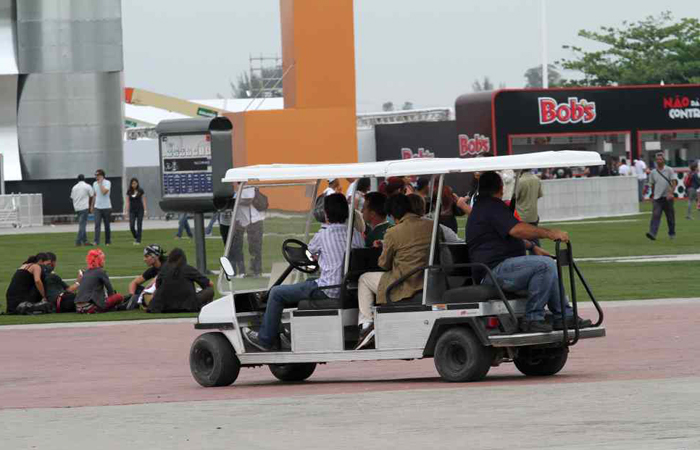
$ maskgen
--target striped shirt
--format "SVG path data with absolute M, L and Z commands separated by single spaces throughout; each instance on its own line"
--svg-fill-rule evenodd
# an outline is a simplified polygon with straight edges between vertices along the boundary
M 308 246 L 309 250 L 312 254 L 318 255 L 318 260 L 321 273 L 320 277 L 316 280 L 319 287 L 338 285 L 342 283 L 343 275 L 345 251 L 347 227 L 347 224 L 326 224 L 321 229 L 311 240 Z M 353 233 L 351 248 L 362 248 L 364 243 L 361 234 L 354 230 Z M 331 298 L 339 298 L 341 289 L 335 288 L 333 289 L 324 290 L 326 295 Z

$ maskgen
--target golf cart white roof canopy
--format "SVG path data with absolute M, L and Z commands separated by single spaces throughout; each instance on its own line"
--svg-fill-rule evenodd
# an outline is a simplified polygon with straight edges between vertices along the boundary
M 494 171 L 507 170 L 525 170 L 529 169 L 592 166 L 604 165 L 599 153 L 591 151 L 549 151 L 528 154 L 475 158 L 428 158 L 359 163 L 333 164 L 278 164 L 247 166 L 228 170 L 222 182 L 277 181 L 308 180 L 340 178 L 386 178 L 394 176 L 405 176 Z

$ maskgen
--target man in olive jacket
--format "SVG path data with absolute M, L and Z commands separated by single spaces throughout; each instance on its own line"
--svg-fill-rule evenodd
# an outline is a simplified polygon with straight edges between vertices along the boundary
M 388 212 L 394 218 L 396 225 L 388 230 L 384 237 L 382 254 L 379 259 L 379 266 L 387 270 L 386 272 L 369 272 L 362 275 L 359 280 L 358 292 L 360 337 L 356 349 L 365 347 L 374 340 L 373 314 L 372 309 L 376 299 L 377 304 L 387 304 L 386 293 L 387 287 L 400 278 L 414 269 L 428 265 L 433 222 L 422 219 L 411 211 L 411 203 L 406 195 L 400 194 L 389 198 L 387 205 Z M 400 284 L 390 292 L 391 302 L 396 302 L 409 299 L 423 289 L 423 272 L 419 272 Z

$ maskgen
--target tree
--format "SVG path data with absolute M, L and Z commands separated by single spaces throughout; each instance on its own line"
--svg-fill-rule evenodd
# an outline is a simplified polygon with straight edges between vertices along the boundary
M 482 83 L 477 78 L 472 85 L 473 92 L 491 91 L 495 89 L 495 85 L 491 82 L 488 76 L 485 76 Z M 498 89 L 503 89 L 506 87 L 504 83 L 499 83 Z
M 283 82 L 276 82 L 283 76 L 282 67 L 272 67 L 268 68 L 262 68 L 262 80 L 258 74 L 254 73 L 250 75 L 248 72 L 244 72 L 239 75 L 236 83 L 230 82 L 231 91 L 234 98 L 252 98 L 269 96 L 272 97 L 282 97 L 283 93 Z
M 485 76 L 482 83 L 478 79 L 474 81 L 472 85 L 473 92 L 490 91 L 494 89 L 494 85 L 493 84 L 490 80 L 488 76 Z
M 395 111 L 394 110 L 395 108 L 393 102 L 389 101 L 386 102 L 382 104 L 382 111 L 387 112 Z
M 414 109 L 414 106 L 412 102 L 408 101 L 405 101 L 401 109 L 404 110 L 410 110 Z
M 539 66 L 533 67 L 527 70 L 524 75 L 527 81 L 525 88 L 543 88 L 542 77 L 542 67 L 540 64 Z M 562 78 L 555 65 L 549 63 L 548 68 L 548 83 L 549 87 L 556 87 L 560 85 L 562 81 Z
M 563 48 L 573 51 L 575 58 L 558 61 L 562 68 L 583 73 L 583 79 L 565 81 L 569 85 L 600 86 L 621 85 L 658 84 L 662 81 L 668 84 L 700 83 L 700 22 L 694 18 L 685 18 L 675 23 L 670 12 L 663 12 L 658 17 L 650 16 L 643 20 L 631 23 L 622 22 L 622 28 L 602 27 L 598 32 L 582 30 L 578 32 L 579 36 L 606 46 L 605 50 L 593 51 L 585 51 L 579 47 L 567 45 Z

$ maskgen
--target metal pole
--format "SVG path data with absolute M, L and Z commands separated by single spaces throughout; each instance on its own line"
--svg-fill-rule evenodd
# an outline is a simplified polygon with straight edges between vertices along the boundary
M 547 42 L 547 33 L 546 10 L 546 0 L 541 0 L 541 22 L 542 56 L 542 85 L 544 89 L 549 89 L 548 78 L 548 65 Z
M 201 273 L 205 274 L 209 273 L 206 266 L 206 249 L 205 238 L 204 215 L 201 211 L 194 214 L 194 222 L 195 226 L 194 235 L 196 255 L 196 262 L 197 268 Z
M 5 186 L 4 167 L 4 156 L 1 152 L 0 155 L 0 195 L 5 195 Z

